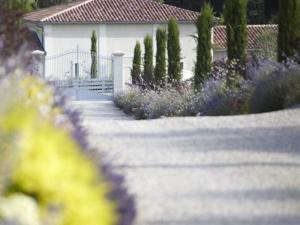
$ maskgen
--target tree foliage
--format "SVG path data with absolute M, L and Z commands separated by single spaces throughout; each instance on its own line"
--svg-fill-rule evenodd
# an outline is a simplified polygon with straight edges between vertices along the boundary
M 240 62 L 240 63 L 244 63 L 246 59 L 247 34 L 247 0 L 226 0 L 225 3 L 224 13 L 224 17 L 227 33 L 227 45 L 228 57 L 229 61 L 236 60 Z
M 93 79 L 97 77 L 97 37 L 95 29 L 92 33 L 91 40 L 91 78 Z
M 154 75 L 156 83 L 158 84 L 162 84 L 165 83 L 166 79 L 166 57 L 167 37 L 166 29 L 158 28 L 156 32 L 157 54 L 156 52 L 156 63 Z
M 28 12 L 32 10 L 34 7 L 34 0 L 5 0 L 5 7 L 10 10 L 20 10 L 24 12 Z
M 265 0 L 249 0 L 248 7 L 248 22 L 251 24 L 263 24 L 266 22 L 265 7 Z
M 139 83 L 140 82 L 141 70 L 141 46 L 139 41 L 137 41 L 135 46 L 134 51 L 133 64 L 131 72 L 132 82 L 135 85 Z
M 71 2 L 73 1 L 71 0 L 33 0 L 35 1 L 35 5 L 39 8 L 43 8 L 52 6 L 64 3 Z
M 261 24 L 273 22 L 276 17 L 278 12 L 278 4 L 279 0 L 249 0 L 248 9 L 248 23 L 251 24 Z M 200 10 L 207 1 L 209 3 L 214 7 L 216 16 L 220 17 L 223 11 L 224 0 L 169 0 L 165 0 L 166 5 L 167 4 L 174 5 L 179 7 L 189 9 L 195 11 L 200 11 Z
M 180 33 L 179 28 L 177 22 L 173 17 L 168 23 L 168 39 L 167 44 L 168 42 L 168 75 L 169 81 L 173 82 L 174 81 L 180 81 L 182 76 L 181 54 L 181 50 L 179 37 Z
M 280 0 L 279 26 L 278 47 L 278 57 L 279 61 L 285 61 L 289 57 L 294 57 L 297 53 L 297 48 L 299 54 L 299 49 L 300 33 L 299 29 L 300 25 L 300 0 Z
M 150 84 L 153 80 L 153 69 L 154 71 L 153 64 L 153 40 L 151 36 L 149 35 L 147 35 L 144 40 L 144 46 L 145 50 L 144 59 L 144 67 L 143 80 L 144 80 L 146 84 Z
M 212 47 L 211 38 L 211 29 L 213 25 L 213 9 L 211 5 L 209 4 L 205 4 L 201 11 L 196 24 L 197 28 L 198 35 L 197 38 L 197 58 L 195 68 L 195 74 L 194 79 L 195 89 L 199 89 L 201 84 L 207 79 L 207 74 L 211 71 L 212 57 L 211 51 Z
M 258 49 L 254 51 L 254 56 L 255 56 L 260 58 L 271 59 L 275 61 L 277 60 L 278 39 L 278 32 L 274 32 L 263 32 L 257 39 L 258 46 L 259 48 Z
M 1 63 L 17 55 L 22 58 L 21 61 L 24 65 L 27 64 L 30 59 L 29 55 L 26 54 L 28 49 L 28 45 L 27 41 L 29 40 L 31 34 L 29 30 L 26 28 L 22 22 L 23 10 L 16 8 L 8 8 L 8 5 L 6 5 L 6 1 L 2 1 L 0 7 L 0 63 Z
M 74 0 L 2 0 L 6 2 L 6 6 L 11 9 L 16 9 L 16 8 L 20 9 L 21 7 L 24 11 L 28 12 L 38 8 L 44 8 L 48 7 L 65 3 L 71 2 Z

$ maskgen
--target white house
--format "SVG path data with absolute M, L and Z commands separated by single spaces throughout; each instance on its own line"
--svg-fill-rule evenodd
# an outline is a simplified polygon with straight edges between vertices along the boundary
M 47 54 L 45 74 L 48 78 L 58 78 L 74 76 L 74 71 L 79 70 L 80 74 L 89 73 L 90 69 L 91 57 L 87 55 L 90 51 L 91 45 L 90 37 L 94 29 L 98 37 L 98 53 L 100 53 L 99 64 L 99 71 L 109 73 L 109 57 L 116 52 L 121 52 L 125 53 L 124 62 L 127 63 L 127 77 L 128 79 L 134 47 L 137 40 L 143 43 L 144 38 L 148 33 L 153 37 L 155 54 L 155 35 L 157 27 L 166 27 L 168 20 L 173 17 L 178 21 L 180 29 L 180 40 L 182 51 L 182 58 L 184 74 L 191 74 L 194 66 L 196 43 L 192 36 L 196 33 L 196 28 L 194 24 L 199 13 L 164 4 L 160 4 L 151 0 L 79 0 L 74 2 L 36 11 L 25 15 L 24 19 L 28 24 L 31 29 L 35 29 L 39 35 L 43 48 Z M 80 64 L 76 69 L 76 62 Z
M 268 50 L 272 51 L 272 50 L 276 52 L 277 38 L 278 30 L 278 26 L 273 24 L 268 24 L 264 25 L 247 25 L 247 51 L 249 55 L 256 52 L 266 51 Z M 217 60 L 222 59 L 227 57 L 227 43 L 226 26 L 217 26 L 213 28 L 212 36 L 213 44 L 213 61 Z

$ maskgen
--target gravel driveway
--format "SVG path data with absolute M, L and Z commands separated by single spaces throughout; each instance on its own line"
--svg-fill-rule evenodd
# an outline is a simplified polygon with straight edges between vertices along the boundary
M 296 109 L 266 114 L 230 117 L 174 118 L 146 121 L 137 121 L 131 119 L 115 108 L 112 102 L 106 101 L 80 101 L 73 104 L 83 111 L 84 124 L 90 132 L 89 136 L 91 144 L 105 152 L 108 158 L 119 172 L 125 175 L 129 190 L 137 197 L 138 213 L 136 225 L 300 225 L 300 110 Z

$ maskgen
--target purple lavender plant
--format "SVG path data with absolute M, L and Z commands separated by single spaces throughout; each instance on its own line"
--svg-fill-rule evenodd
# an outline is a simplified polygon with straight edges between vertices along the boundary
M 249 59 L 246 66 L 246 75 L 247 79 L 254 81 L 260 79 L 260 77 L 266 74 L 268 74 L 275 70 L 276 70 L 280 67 L 280 63 L 271 60 L 266 58 L 257 58 L 253 57 Z
M 264 63 L 260 64 L 263 65 L 257 69 L 257 71 L 262 71 L 258 74 L 258 78 L 254 82 L 254 91 L 250 101 L 251 112 L 258 113 L 280 110 L 293 104 L 300 104 L 299 92 L 298 90 L 300 86 L 300 66 L 292 60 L 288 60 L 283 63 L 271 63 L 273 65 L 276 64 L 270 70 L 264 69 Z M 266 63 L 269 65 L 270 63 Z

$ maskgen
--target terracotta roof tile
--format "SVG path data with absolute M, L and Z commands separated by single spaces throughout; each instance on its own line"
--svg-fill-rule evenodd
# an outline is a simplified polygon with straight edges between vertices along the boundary
M 261 47 L 260 38 L 263 34 L 267 34 L 276 33 L 278 32 L 278 26 L 276 25 L 249 25 L 247 26 L 248 38 L 248 44 L 247 48 L 250 49 L 258 49 Z M 225 49 L 227 45 L 226 28 L 225 26 L 218 26 L 213 28 L 213 43 L 215 48 L 221 49 Z
M 172 16 L 180 22 L 192 22 L 196 20 L 198 13 L 173 6 L 158 3 L 152 0 L 80 0 L 75 2 L 36 11 L 25 15 L 24 20 L 35 22 L 56 23 L 95 23 L 99 22 L 116 23 L 139 23 L 162 22 L 167 22 Z

